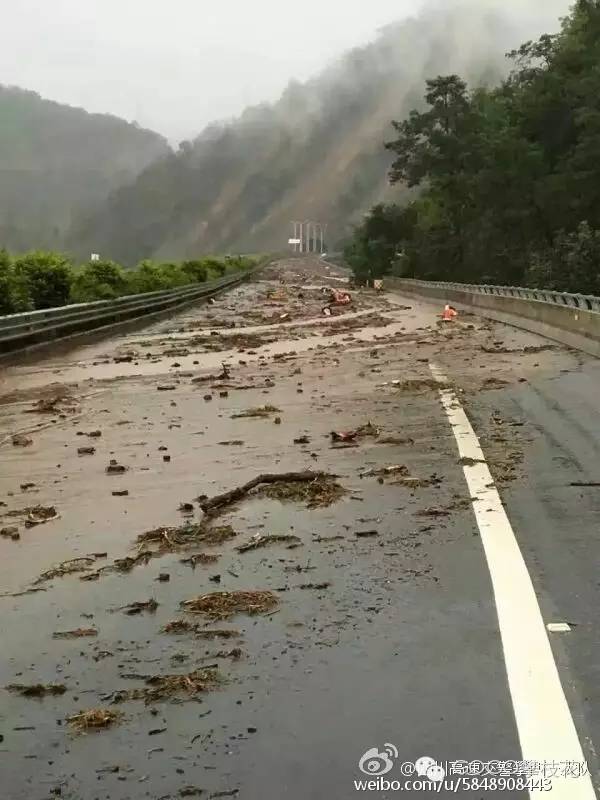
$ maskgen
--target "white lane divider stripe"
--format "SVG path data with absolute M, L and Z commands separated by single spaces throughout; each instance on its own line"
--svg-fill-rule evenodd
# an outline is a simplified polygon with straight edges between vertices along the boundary
M 492 583 L 509 685 L 523 758 L 528 761 L 565 762 L 585 762 L 585 758 L 563 689 L 531 578 L 487 464 L 478 439 L 455 393 L 447 388 L 440 388 L 442 404 L 451 424 L 461 458 L 473 460 L 462 468 L 471 496 L 478 499 L 472 504 L 484 548 Z M 552 778 L 553 787 L 550 796 L 554 800 L 597 800 L 591 779 L 588 775 L 580 778 Z M 429 364 L 434 378 L 443 384 L 448 384 L 447 378 L 435 364 Z M 532 792 L 535 797 L 542 793 Z

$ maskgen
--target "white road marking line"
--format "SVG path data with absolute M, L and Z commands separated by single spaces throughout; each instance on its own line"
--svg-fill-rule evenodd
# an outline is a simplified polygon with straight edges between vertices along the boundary
M 457 443 L 460 457 L 470 461 L 463 469 L 471 496 L 479 501 L 472 504 L 479 529 L 492 582 L 509 686 L 523 758 L 529 761 L 566 762 L 586 762 L 562 686 L 531 578 L 487 464 L 478 439 L 455 393 L 451 389 L 441 388 L 440 395 Z M 590 776 L 578 778 L 552 777 L 552 800 L 597 800 Z M 449 381 L 436 365 L 429 364 L 433 375 L 443 385 Z

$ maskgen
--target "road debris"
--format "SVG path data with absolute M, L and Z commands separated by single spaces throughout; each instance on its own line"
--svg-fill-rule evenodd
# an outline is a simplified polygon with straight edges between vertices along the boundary
M 392 465 L 379 468 L 367 470 L 366 472 L 360 473 L 360 477 L 398 475 L 407 476 L 411 473 L 406 465 Z
M 24 413 L 57 413 L 60 411 L 74 411 L 77 405 L 77 401 L 72 396 L 69 389 L 64 386 L 53 387 L 49 387 L 46 396 L 40 398 L 30 409 L 26 409 Z
M 181 606 L 186 612 L 202 614 L 213 620 L 226 619 L 237 614 L 243 614 L 252 615 L 263 614 L 275 608 L 279 601 L 277 595 L 271 591 L 265 590 L 250 591 L 214 592 L 182 602 Z
M 122 719 L 123 715 L 119 712 L 107 709 L 99 708 L 96 708 L 80 712 L 67 718 L 67 722 L 76 732 L 83 733 L 107 728 L 119 723 Z
M 129 616 L 138 615 L 145 611 L 152 613 L 155 613 L 159 606 L 158 602 L 153 598 L 146 601 L 139 601 L 120 607 L 116 610 L 122 611 Z
M 481 387 L 482 390 L 490 390 L 501 389 L 509 385 L 508 381 L 493 376 L 484 380 Z
M 380 432 L 378 427 L 374 425 L 370 420 L 367 423 L 354 430 L 340 432 L 336 431 L 331 431 L 331 438 L 332 442 L 337 443 L 354 442 L 356 439 L 366 437 L 378 437 Z
M 241 635 L 240 631 L 233 629 L 207 629 L 202 623 L 193 623 L 183 619 L 169 621 L 161 630 L 161 632 L 170 634 L 193 633 L 199 638 L 210 640 L 218 638 L 230 639 L 231 638 L 237 638 Z
M 46 696 L 57 696 L 62 695 L 67 691 L 67 687 L 63 684 L 35 684 L 31 685 L 17 684 L 10 684 L 5 688 L 10 692 L 18 694 L 24 697 L 29 697 L 42 698 Z
M 91 566 L 97 560 L 93 557 L 79 557 L 65 561 L 44 572 L 35 580 L 34 585 L 70 574 L 89 571 Z
M 448 383 L 438 381 L 432 378 L 417 378 L 415 379 L 411 379 L 399 381 L 393 381 L 391 385 L 395 388 L 402 392 L 410 393 L 419 392 L 426 390 L 437 390 L 450 388 Z
M 414 439 L 410 437 L 390 436 L 385 437 L 378 438 L 378 444 L 391 445 L 414 445 Z
M 53 639 L 68 639 L 88 637 L 96 637 L 99 631 L 95 628 L 78 628 L 73 630 L 55 632 L 51 635 Z
M 121 474 L 127 471 L 128 467 L 125 466 L 118 463 L 116 459 L 111 459 L 108 465 L 105 470 L 107 474 Z
M 221 650 L 215 653 L 215 658 L 229 658 L 234 661 L 240 660 L 244 655 L 244 651 L 239 647 L 235 647 L 228 651 L 226 650 Z
M 459 465 L 464 466 L 474 466 L 478 464 L 484 464 L 486 463 L 484 459 L 476 459 L 469 457 L 461 457 L 458 461 Z
M 435 486 L 439 486 L 443 481 L 443 479 L 435 474 L 434 474 L 428 478 L 417 478 L 406 476 L 402 476 L 390 482 L 389 485 L 396 486 L 402 486 L 409 489 L 428 488 Z
M 20 535 L 18 529 L 18 527 L 14 526 L 8 526 L 0 529 L 0 536 L 5 538 L 9 538 L 14 541 L 18 541 L 20 539 Z
M 270 416 L 271 414 L 280 412 L 280 409 L 275 406 L 268 404 L 258 407 L 250 408 L 244 411 L 231 415 L 231 419 L 250 418 L 265 418 Z
M 12 437 L 12 442 L 13 446 L 23 447 L 27 447 L 33 444 L 33 439 L 23 434 L 14 434 Z
M 215 688 L 225 680 L 217 668 L 213 667 L 203 668 L 183 675 L 173 674 L 151 676 L 145 679 L 146 687 L 127 690 L 119 693 L 118 701 L 142 699 L 148 704 L 176 697 L 182 695 L 192 696 L 203 693 Z
M 308 508 L 324 507 L 332 504 L 342 497 L 347 491 L 336 482 L 336 476 L 322 472 L 305 471 L 307 472 L 269 473 L 262 474 L 242 485 L 222 494 L 200 501 L 200 507 L 207 514 L 214 514 L 219 513 L 225 508 L 244 498 L 255 489 L 259 489 L 260 493 L 273 499 L 306 502 Z
M 199 553 L 183 559 L 181 559 L 181 563 L 188 564 L 194 569 L 197 564 L 206 565 L 211 564 L 217 562 L 220 556 L 217 554 Z
M 24 523 L 26 527 L 32 527 L 52 521 L 58 518 L 59 515 L 53 506 L 46 507 L 39 505 L 29 509 Z
M 230 525 L 217 526 L 211 527 L 209 523 L 204 521 L 197 524 L 190 524 L 178 527 L 160 528 L 139 534 L 136 541 L 138 547 L 145 547 L 144 552 L 151 556 L 168 552 L 173 552 L 179 549 L 201 545 L 215 546 L 236 537 L 237 533 Z
M 300 584 L 297 588 L 304 590 L 323 590 L 329 588 L 332 584 L 329 582 L 323 582 L 321 583 L 310 583 Z
M 296 547 L 302 544 L 300 537 L 292 535 L 278 535 L 256 534 L 247 542 L 235 547 L 238 552 L 242 553 L 268 546 L 277 543 L 284 543 L 289 547 Z

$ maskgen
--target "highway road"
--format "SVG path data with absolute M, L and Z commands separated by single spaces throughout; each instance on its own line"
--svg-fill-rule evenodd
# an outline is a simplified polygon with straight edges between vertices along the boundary
M 599 361 L 539 337 L 466 314 L 445 326 L 435 305 L 391 293 L 353 292 L 353 304 L 325 318 L 323 285 L 340 285 L 336 271 L 310 260 L 279 262 L 251 284 L 141 330 L 2 369 L 0 376 L 0 631 L 3 648 L 0 716 L 0 776 L 10 800 L 217 797 L 345 800 L 362 794 L 376 798 L 421 797 L 593 799 L 599 782 L 596 748 L 600 738 L 600 596 L 598 526 L 600 508 Z M 210 499 L 263 474 L 319 472 L 318 479 L 266 483 L 209 513 L 200 508 Z

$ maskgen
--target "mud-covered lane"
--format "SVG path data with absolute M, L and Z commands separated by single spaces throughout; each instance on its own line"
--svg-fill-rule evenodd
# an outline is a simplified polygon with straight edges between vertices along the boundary
M 407 762 L 427 754 L 440 760 L 520 758 L 489 577 L 452 431 L 442 411 L 428 361 L 442 363 L 468 410 L 491 404 L 478 426 L 495 479 L 505 488 L 521 478 L 531 432 L 520 419 L 494 409 L 507 392 L 540 378 L 581 371 L 587 360 L 529 335 L 467 317 L 450 328 L 440 328 L 431 307 L 393 296 L 356 293 L 346 316 L 333 320 L 322 315 L 323 266 L 291 263 L 275 274 L 146 331 L 82 348 L 36 367 L 12 368 L 4 373 L 1 403 L 0 529 L 17 528 L 18 539 L 2 536 L 0 626 L 5 655 L 0 666 L 0 685 L 62 685 L 65 693 L 41 698 L 4 690 L 2 708 L 2 778 L 11 798 L 49 797 L 174 798 L 202 790 L 204 796 L 348 797 L 364 750 L 392 741 Z M 206 521 L 200 504 L 263 473 L 310 472 L 326 473 L 322 483 L 276 484 L 256 490 Z M 270 591 L 264 613 L 190 613 L 180 603 L 212 592 Z M 66 718 L 92 708 L 118 714 L 113 726 L 79 735 Z M 49 521 L 26 527 L 41 516 L 37 506 L 55 509 Z M 169 623 L 178 620 L 192 628 L 175 634 Z M 125 608 L 151 599 L 159 605 L 146 609 Z M 53 638 L 82 628 L 88 635 Z M 356 434 L 333 442 L 331 432 Z M 12 444 L 16 432 L 32 443 Z

